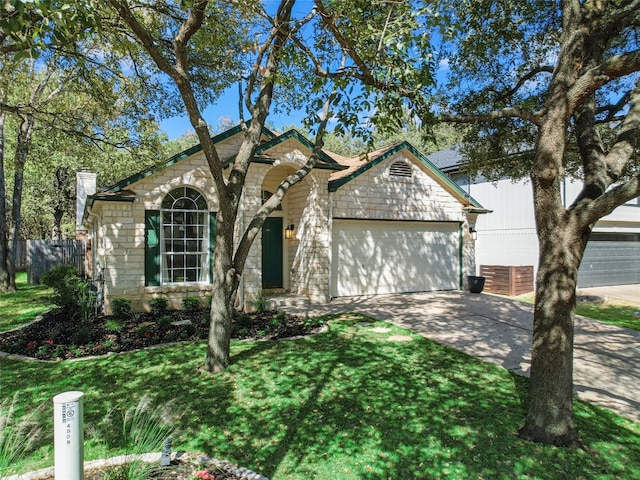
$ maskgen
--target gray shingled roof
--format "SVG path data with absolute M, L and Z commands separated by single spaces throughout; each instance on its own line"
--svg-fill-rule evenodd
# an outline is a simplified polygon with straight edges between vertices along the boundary
M 454 170 L 458 170 L 463 162 L 463 158 L 458 146 L 455 146 L 432 153 L 426 157 L 441 170 L 446 173 Z

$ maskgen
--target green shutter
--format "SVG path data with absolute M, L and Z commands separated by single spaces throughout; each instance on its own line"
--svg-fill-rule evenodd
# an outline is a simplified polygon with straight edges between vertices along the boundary
M 214 261 L 213 263 L 214 255 L 214 249 L 216 241 L 216 212 L 210 212 L 209 217 L 209 243 L 210 265 L 210 274 L 209 279 L 211 284 L 213 281 L 213 275 Z
M 160 211 L 153 211 L 147 210 L 145 213 L 145 286 L 160 286 Z

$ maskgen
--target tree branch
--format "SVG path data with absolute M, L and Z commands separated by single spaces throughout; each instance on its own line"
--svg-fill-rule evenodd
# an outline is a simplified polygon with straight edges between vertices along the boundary
M 572 214 L 576 216 L 580 225 L 592 225 L 604 216 L 609 214 L 622 204 L 640 196 L 640 174 L 629 180 L 612 188 L 596 199 L 579 201 L 570 208 Z
M 582 101 L 602 86 L 618 78 L 631 74 L 640 70 L 640 49 L 613 56 L 597 66 L 587 70 L 583 75 L 581 75 L 567 93 L 567 97 L 570 101 L 570 110 L 573 112 Z
M 540 115 L 538 112 L 529 112 L 513 107 L 508 107 L 483 114 L 471 115 L 460 115 L 443 113 L 435 116 L 436 119 L 441 122 L 452 123 L 481 123 L 490 122 L 498 119 L 517 118 L 528 121 L 536 125 L 541 125 L 542 123 Z
M 501 93 L 496 90 L 491 88 L 498 95 L 497 100 L 503 100 L 514 95 L 525 83 L 541 73 L 553 73 L 554 69 L 550 66 L 540 66 L 527 73 L 522 77 L 520 78 L 515 86 L 509 90 Z

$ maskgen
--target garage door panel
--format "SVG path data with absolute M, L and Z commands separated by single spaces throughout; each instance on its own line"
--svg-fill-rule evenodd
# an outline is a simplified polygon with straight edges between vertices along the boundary
M 599 286 L 631 284 L 640 283 L 640 235 L 636 234 L 604 233 L 594 233 L 587 246 L 579 269 L 578 280 L 578 287 L 583 288 Z
M 332 295 L 343 296 L 424 291 L 450 289 L 457 289 L 459 280 L 458 224 L 440 223 L 436 224 L 397 222 L 336 221 L 334 225 L 333 246 Z

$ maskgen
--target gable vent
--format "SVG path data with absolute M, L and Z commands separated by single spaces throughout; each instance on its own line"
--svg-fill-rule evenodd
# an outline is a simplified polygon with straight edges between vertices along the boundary
M 395 161 L 390 167 L 389 171 L 389 175 L 395 177 L 408 178 L 412 178 L 412 169 L 410 165 L 403 161 Z

